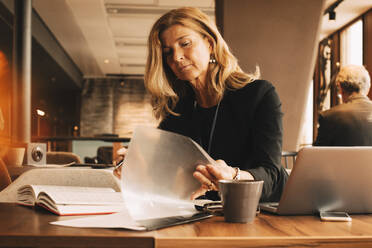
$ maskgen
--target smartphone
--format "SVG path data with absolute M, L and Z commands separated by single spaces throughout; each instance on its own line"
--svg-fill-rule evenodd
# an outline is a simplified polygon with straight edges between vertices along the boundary
M 348 222 L 352 221 L 352 218 L 345 212 L 320 212 L 320 219 L 323 221 L 337 221 Z

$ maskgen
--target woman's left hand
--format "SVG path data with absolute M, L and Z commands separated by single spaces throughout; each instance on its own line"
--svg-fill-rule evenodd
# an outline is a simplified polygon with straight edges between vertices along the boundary
M 122 147 L 116 151 L 117 155 L 113 162 L 114 165 L 116 166 L 118 163 L 123 162 L 125 156 L 127 151 L 127 149 L 123 147 Z M 120 179 L 121 178 L 121 174 L 122 166 L 118 167 L 120 168 L 115 168 L 113 172 L 115 176 L 116 176 Z
M 216 165 L 209 164 L 205 165 L 198 165 L 193 175 L 201 184 L 200 188 L 192 194 L 191 199 L 194 199 L 201 195 L 205 194 L 206 191 L 211 190 L 218 190 L 218 181 L 225 179 L 232 179 L 236 176 L 236 171 L 234 168 L 227 165 L 224 160 L 218 160 Z

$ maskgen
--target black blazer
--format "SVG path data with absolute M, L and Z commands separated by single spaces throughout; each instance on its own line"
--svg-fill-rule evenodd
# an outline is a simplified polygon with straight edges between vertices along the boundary
M 283 188 L 288 176 L 285 170 L 281 165 L 282 133 L 283 132 L 282 123 L 281 103 L 273 85 L 267 81 L 261 80 L 257 80 L 238 90 L 227 90 L 220 104 L 210 151 L 211 157 L 215 159 L 223 159 L 227 164 L 250 172 L 256 180 L 264 180 L 263 193 L 260 201 L 279 201 Z M 195 112 L 194 95 L 190 87 L 189 92 L 183 95 L 180 99 L 174 111 L 180 114 L 180 116 L 169 115 L 160 123 L 159 128 L 166 130 L 175 132 L 189 137 L 198 142 L 200 139 L 200 124 L 193 117 L 193 110 Z
M 317 138 L 313 145 L 320 146 L 372 146 L 372 102 L 366 97 L 358 97 L 352 98 L 350 102 L 336 106 L 328 110 L 321 113 L 319 117 L 319 125 Z

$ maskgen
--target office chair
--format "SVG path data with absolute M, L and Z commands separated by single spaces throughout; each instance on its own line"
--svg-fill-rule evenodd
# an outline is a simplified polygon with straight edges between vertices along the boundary
M 80 157 L 76 154 L 71 152 L 55 151 L 48 151 L 46 154 L 46 163 L 49 164 L 67 164 L 72 162 L 79 163 L 79 164 L 82 163 Z
M 289 169 L 288 166 L 288 157 L 292 157 L 292 168 L 295 163 L 295 160 L 298 152 L 296 151 L 282 151 L 282 158 L 284 158 L 285 165 L 285 169 Z
M 113 159 L 113 147 L 111 146 L 99 146 L 97 150 L 97 156 L 93 157 L 84 157 L 84 162 L 86 163 L 105 164 L 111 164 Z

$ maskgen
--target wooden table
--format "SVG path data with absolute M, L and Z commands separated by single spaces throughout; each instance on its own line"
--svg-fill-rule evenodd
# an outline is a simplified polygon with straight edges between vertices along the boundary
M 194 248 L 201 247 L 205 248 L 230 247 L 372 247 L 372 215 L 352 215 L 353 222 L 321 222 L 317 216 L 278 216 L 262 213 L 250 224 L 239 224 L 225 223 L 222 217 L 215 217 L 195 223 L 176 226 L 150 232 L 138 232 L 119 229 L 104 229 L 61 227 L 49 224 L 49 222 L 72 217 L 59 217 L 40 209 L 34 209 L 13 204 L 1 204 L 0 206 L 0 247 L 158 247 L 189 247 Z
M 0 203 L 0 247 L 87 247 L 91 248 L 100 247 L 123 247 L 138 248 L 154 247 L 154 239 L 150 233 L 142 232 L 129 231 L 117 229 L 103 229 L 63 227 L 49 224 L 49 222 L 70 218 L 72 217 L 60 217 L 52 214 L 42 209 L 35 209 L 14 204 Z
M 208 219 L 198 223 L 159 230 L 154 234 L 156 247 L 168 248 L 173 247 L 190 247 L 194 248 L 201 247 L 205 248 L 234 247 L 336 247 L 372 247 L 372 215 L 352 215 L 353 222 L 321 222 L 317 216 L 277 216 L 269 214 L 261 213 L 252 224 L 239 224 L 225 223 L 222 217 Z

